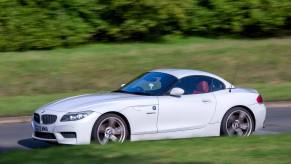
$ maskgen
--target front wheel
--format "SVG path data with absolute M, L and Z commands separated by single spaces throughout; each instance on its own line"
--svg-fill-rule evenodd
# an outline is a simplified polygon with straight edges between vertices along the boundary
M 254 129 L 255 123 L 254 125 L 254 120 L 250 112 L 243 108 L 239 107 L 234 107 L 227 112 L 223 118 L 221 126 L 221 134 L 227 136 L 247 136 L 251 135 Z
M 106 114 L 101 116 L 100 117 L 100 118 L 95 122 L 92 133 L 92 136 L 95 142 L 102 145 L 107 144 L 111 142 L 117 142 L 121 143 L 125 141 L 128 137 L 129 133 L 128 134 L 128 129 L 127 125 L 123 119 L 119 116 L 115 114 Z

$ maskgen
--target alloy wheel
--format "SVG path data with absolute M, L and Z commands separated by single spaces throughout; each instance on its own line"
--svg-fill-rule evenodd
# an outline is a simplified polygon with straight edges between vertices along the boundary
M 103 119 L 99 125 L 97 129 L 97 138 L 100 144 L 107 144 L 111 142 L 116 142 L 123 143 L 126 138 L 126 129 L 124 124 L 119 118 L 113 117 L 108 117 L 104 119 Z
M 237 111 L 233 111 L 228 117 L 226 123 L 226 130 L 228 135 L 231 136 L 249 136 L 252 132 L 253 125 L 251 117 L 248 113 L 242 110 L 235 110 Z

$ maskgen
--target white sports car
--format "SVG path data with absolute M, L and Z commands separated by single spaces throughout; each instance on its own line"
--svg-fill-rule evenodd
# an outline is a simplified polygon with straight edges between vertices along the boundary
M 61 144 L 88 144 L 92 141 L 101 144 L 106 144 L 112 142 L 123 142 L 126 140 L 134 141 L 141 140 L 151 140 L 177 138 L 185 138 L 203 136 L 218 136 L 222 135 L 233 136 L 248 136 L 254 131 L 263 127 L 266 114 L 266 109 L 261 96 L 256 90 L 252 89 L 235 88 L 234 86 L 222 78 L 213 74 L 205 72 L 193 70 L 171 69 L 160 69 L 147 72 L 127 84 L 122 86 L 119 90 L 109 93 L 103 94 L 89 94 L 72 97 L 56 101 L 39 108 L 33 115 L 32 128 L 33 126 L 33 138 L 44 141 L 57 142 Z

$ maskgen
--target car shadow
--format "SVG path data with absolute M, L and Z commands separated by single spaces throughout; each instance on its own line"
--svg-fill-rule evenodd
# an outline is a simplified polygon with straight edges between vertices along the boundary
M 56 146 L 58 146 L 58 144 L 54 143 L 49 143 L 33 139 L 34 138 L 26 138 L 28 139 L 23 139 L 18 141 L 18 144 L 23 147 L 26 148 L 31 149 L 46 148 Z

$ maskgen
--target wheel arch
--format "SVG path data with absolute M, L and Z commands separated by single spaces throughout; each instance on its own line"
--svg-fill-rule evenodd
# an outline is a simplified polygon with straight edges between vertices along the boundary
M 111 111 L 104 113 L 98 117 L 98 118 L 104 115 L 109 114 L 115 114 L 122 118 L 125 122 L 128 128 L 128 132 L 129 134 L 127 139 L 130 140 L 131 134 L 131 129 L 128 119 L 122 114 L 118 112 L 114 111 Z M 97 118 L 96 122 L 98 120 Z
M 234 106 L 228 109 L 224 114 L 221 120 L 220 127 L 221 128 L 223 121 L 222 121 L 228 111 L 234 108 L 238 107 L 243 108 L 248 111 L 251 115 L 252 118 L 254 122 L 254 124 L 253 131 L 255 129 L 256 125 L 256 119 L 254 114 L 252 110 L 246 106 L 242 105 L 236 105 L 238 106 Z M 221 134 L 221 129 L 220 131 L 220 136 Z

